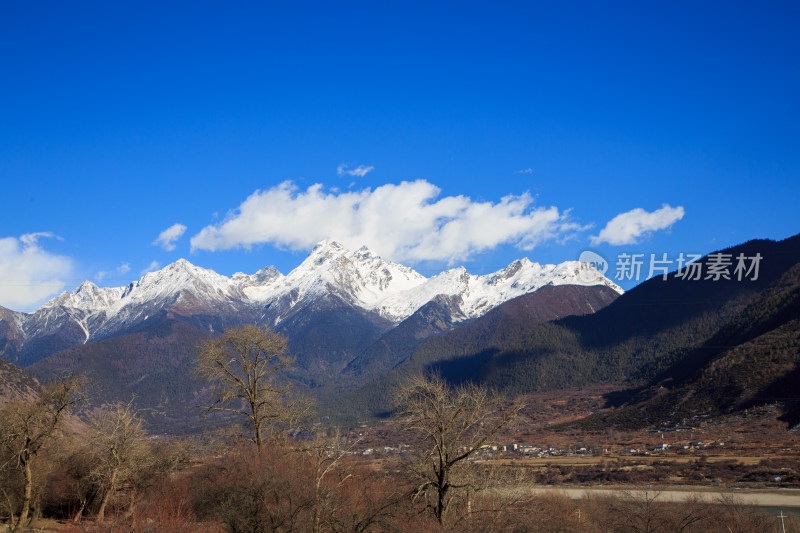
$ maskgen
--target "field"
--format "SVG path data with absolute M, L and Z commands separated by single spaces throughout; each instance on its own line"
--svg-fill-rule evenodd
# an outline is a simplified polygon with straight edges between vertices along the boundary
M 536 394 L 527 397 L 523 420 L 475 458 L 482 465 L 525 473 L 533 485 L 562 486 L 571 490 L 576 486 L 632 486 L 648 484 L 667 491 L 683 486 L 695 490 L 751 490 L 800 489 L 800 440 L 796 432 L 788 431 L 786 424 L 778 420 L 778 411 L 768 406 L 740 415 L 703 420 L 678 428 L 646 428 L 636 431 L 586 431 L 569 423 L 604 409 L 604 396 L 612 389 L 599 387 L 588 389 Z M 404 445 L 401 432 L 388 423 L 382 426 L 355 428 L 350 436 L 362 439 L 359 446 L 364 450 L 374 450 L 372 456 L 380 459 L 382 449 L 401 450 Z
M 780 421 L 777 409 L 769 406 L 730 416 L 689 421 L 680 426 L 618 430 L 589 431 L 572 422 L 605 409 L 605 388 L 530 395 L 515 422 L 476 445 L 447 448 L 449 456 L 466 455 L 448 474 L 457 489 L 447 494 L 447 510 L 436 516 L 436 488 L 421 493 L 419 487 L 432 487 L 430 472 L 436 456 L 418 425 L 400 417 L 332 431 L 320 426 L 315 434 L 276 435 L 261 451 L 248 442 L 246 428 L 231 427 L 226 431 L 186 437 L 141 434 L 141 462 L 127 473 L 124 484 L 111 491 L 107 516 L 100 516 L 97 483 L 90 449 L 81 442 L 67 439 L 41 460 L 38 477 L 44 481 L 36 500 L 34 530 L 67 533 L 186 531 L 210 532 L 272 530 L 266 524 L 285 524 L 275 530 L 298 531 L 520 531 L 565 532 L 651 531 L 648 525 L 658 524 L 662 531 L 724 531 L 729 524 L 742 533 L 776 530 L 782 515 L 787 531 L 800 532 L 800 451 L 797 434 Z M 0 478 L 9 494 L 20 494 L 21 478 Z M 480 433 L 491 417 L 483 417 L 465 434 Z M 498 401 L 494 417 L 509 411 L 505 400 Z
M 707 488 L 684 486 L 674 486 L 658 490 L 649 489 L 657 500 L 665 502 L 684 502 L 694 499 L 698 499 L 705 502 L 722 504 L 725 500 L 734 497 L 743 505 L 774 508 L 781 508 L 785 511 L 800 515 L 800 489 L 749 489 L 722 491 Z M 583 487 L 579 488 L 561 487 L 530 487 L 530 492 L 534 494 L 548 494 L 553 492 L 563 494 L 574 500 L 595 496 L 613 496 L 624 492 L 635 498 L 643 498 L 648 489 L 625 486 L 611 487 Z

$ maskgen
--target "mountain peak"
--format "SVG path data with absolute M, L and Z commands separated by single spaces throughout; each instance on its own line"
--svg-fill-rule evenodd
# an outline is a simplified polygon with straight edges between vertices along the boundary
M 174 262 L 167 265 L 160 270 L 166 270 L 175 271 L 179 270 L 190 271 L 199 268 L 184 258 L 180 258 Z
M 355 255 L 361 258 L 374 258 L 379 257 L 370 249 L 365 245 L 356 250 Z
M 62 306 L 89 311 L 97 310 L 106 307 L 114 299 L 119 296 L 121 290 L 113 288 L 100 288 L 91 281 L 86 280 L 70 293 L 66 291 L 44 304 L 42 308 L 50 308 Z
M 85 280 L 74 290 L 72 294 L 77 294 L 83 292 L 95 292 L 100 288 L 96 284 L 88 280 Z
M 621 293 L 621 289 L 600 274 L 588 281 L 581 279 L 581 264 L 575 261 L 552 265 L 540 265 L 524 257 L 491 274 L 472 276 L 463 265 L 427 278 L 410 267 L 383 259 L 364 245 L 354 252 L 335 240 L 323 240 L 317 244 L 302 263 L 285 276 L 270 265 L 250 275 L 239 272 L 229 278 L 209 269 L 199 267 L 182 258 L 123 287 L 101 288 L 87 280 L 70 293 L 66 292 L 47 303 L 45 307 L 81 310 L 77 315 L 93 328 L 102 327 L 109 331 L 118 325 L 146 319 L 154 310 L 176 308 L 183 313 L 269 309 L 278 320 L 282 313 L 292 313 L 332 296 L 364 311 L 375 313 L 398 324 L 428 302 L 439 297 L 450 298 L 459 309 L 457 320 L 475 318 L 507 300 L 537 290 L 546 285 L 606 285 Z
M 139 284 L 159 283 L 166 279 L 176 280 L 180 279 L 184 280 L 201 279 L 215 279 L 220 281 L 230 279 L 212 270 L 198 266 L 182 258 L 159 269 L 147 273 L 139 280 Z
M 324 252 L 329 251 L 341 252 L 346 250 L 344 246 L 340 243 L 338 241 L 326 239 L 319 242 L 315 245 L 311 252 L 311 254 Z
M 239 272 L 235 273 L 231 278 L 231 280 L 237 283 L 242 287 L 265 286 L 284 276 L 273 266 L 267 266 L 250 275 Z

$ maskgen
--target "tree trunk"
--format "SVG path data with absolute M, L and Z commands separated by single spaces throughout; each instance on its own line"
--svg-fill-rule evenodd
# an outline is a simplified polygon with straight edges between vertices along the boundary
M 86 506 L 87 500 L 86 498 L 81 498 L 80 501 L 80 506 L 75 515 L 72 522 L 76 524 L 79 523 L 82 517 L 83 512 Z
M 9 529 L 13 531 L 15 522 L 14 520 L 15 516 L 15 512 L 13 504 L 8 494 L 5 490 L 2 490 L 5 499 L 8 510 L 9 516 Z
M 130 494 L 129 505 L 128 510 L 125 515 L 126 519 L 132 518 L 135 512 L 137 501 L 137 494 L 135 490 L 131 489 Z
M 104 522 L 104 514 L 106 506 L 111 495 L 115 488 L 115 484 L 117 473 L 116 467 L 112 472 L 110 479 L 109 485 L 107 490 L 104 494 L 102 498 L 101 504 L 97 514 L 96 521 L 99 522 Z
M 321 508 L 320 510 L 321 503 L 320 492 L 322 477 L 317 477 L 315 488 L 315 496 L 313 516 L 313 533 L 319 533 L 321 525 Z
M 40 502 L 38 498 L 33 506 L 33 510 L 31 518 L 27 526 L 28 529 L 35 529 L 37 522 L 41 517 L 41 507 Z
M 450 487 L 449 484 L 447 469 L 443 468 L 441 469 L 438 476 L 437 497 L 437 506 L 435 512 L 436 517 L 440 524 L 440 525 L 444 525 L 444 519 L 447 508 L 447 493 Z
M 28 518 L 32 496 L 32 487 L 33 483 L 32 476 L 32 472 L 30 464 L 30 458 L 24 458 L 24 465 L 25 483 L 22 509 L 19 520 L 17 522 L 16 526 L 13 530 L 14 533 L 21 531 L 28 519 Z
M 440 525 L 444 525 L 444 516 L 446 508 L 445 502 L 444 497 L 445 499 L 445 491 L 441 489 L 438 493 L 438 498 L 436 512 L 436 517 Z
M 258 421 L 257 414 L 258 416 L 257 407 L 251 404 L 251 408 L 253 409 L 253 425 L 255 436 L 255 440 L 257 447 L 258 453 L 261 454 L 263 449 L 263 442 L 262 438 L 261 423 Z

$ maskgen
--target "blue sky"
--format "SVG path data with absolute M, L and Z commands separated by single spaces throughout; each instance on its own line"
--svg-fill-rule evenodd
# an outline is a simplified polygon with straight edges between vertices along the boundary
M 619 253 L 706 253 L 753 238 L 781 239 L 800 232 L 800 135 L 800 4 L 727 2 L 614 3 L 582 2 L 296 2 L 290 3 L 130 2 L 11 2 L 0 3 L 0 177 L 2 181 L 0 241 L 0 305 L 24 311 L 88 278 L 102 285 L 122 285 L 181 257 L 226 275 L 273 265 L 285 273 L 300 263 L 314 242 L 328 237 L 356 247 L 364 244 L 427 275 L 461 264 L 476 275 L 496 271 L 522 255 L 543 263 L 576 259 L 588 248 L 613 261 Z

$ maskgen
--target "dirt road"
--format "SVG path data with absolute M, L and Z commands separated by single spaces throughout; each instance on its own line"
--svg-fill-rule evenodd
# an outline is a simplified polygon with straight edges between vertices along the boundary
M 694 498 L 710 502 L 719 502 L 732 496 L 741 504 L 764 507 L 785 507 L 800 508 L 800 489 L 734 489 L 724 491 L 683 486 L 683 487 L 649 489 L 649 496 L 656 494 L 657 501 L 682 502 Z M 556 492 L 563 493 L 572 499 L 579 499 L 594 495 L 620 495 L 623 491 L 634 497 L 643 497 L 645 490 L 637 488 L 610 487 L 531 487 L 532 492 L 542 494 Z

